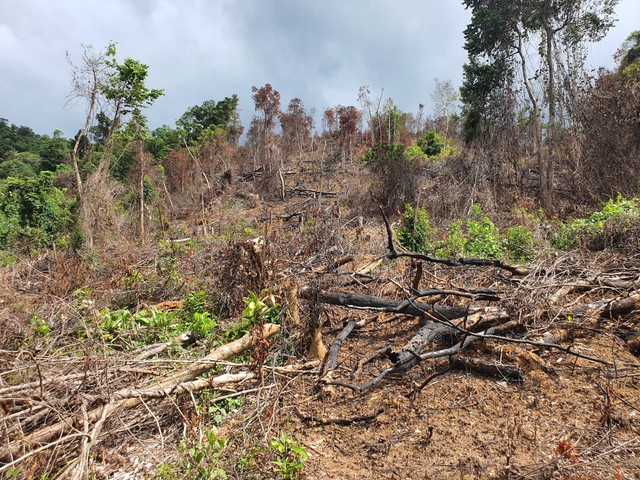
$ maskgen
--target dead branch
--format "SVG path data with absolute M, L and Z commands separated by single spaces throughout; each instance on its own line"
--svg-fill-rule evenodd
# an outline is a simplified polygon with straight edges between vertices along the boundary
M 354 329 L 356 325 L 355 321 L 351 319 L 343 329 L 336 337 L 328 352 L 326 359 L 325 372 L 327 372 L 335 369 L 337 364 L 337 359 L 340 347 L 344 341 Z
M 252 333 L 248 333 L 241 338 L 213 350 L 209 355 L 197 360 L 191 365 L 160 381 L 152 387 L 137 389 L 124 389 L 114 393 L 109 402 L 88 412 L 87 417 L 90 422 L 96 422 L 100 419 L 115 415 L 139 405 L 144 397 L 162 396 L 174 393 L 183 393 L 194 388 L 202 388 L 209 385 L 210 379 L 203 382 L 193 380 L 214 367 L 216 361 L 225 360 L 251 347 L 252 343 Z M 66 419 L 31 433 L 19 441 L 9 444 L 5 452 L 0 455 L 0 460 L 12 459 L 22 451 L 34 448 L 47 442 L 56 437 L 62 436 L 74 428 L 74 421 Z M 266 324 L 263 331 L 263 338 L 269 338 L 280 331 L 280 325 Z
M 451 368 L 462 370 L 475 372 L 484 375 L 494 376 L 500 378 L 512 381 L 522 381 L 523 379 L 519 365 L 507 365 L 493 361 L 486 361 L 482 359 L 463 356 L 457 356 L 450 359 Z
M 389 375 L 405 371 L 420 363 L 421 361 L 434 358 L 449 357 L 457 354 L 471 344 L 482 338 L 486 338 L 500 332 L 515 328 L 520 324 L 516 321 L 512 321 L 504 324 L 493 327 L 469 337 L 451 347 L 418 355 L 419 354 L 411 355 L 410 359 L 403 364 L 398 364 L 384 370 L 371 380 L 361 385 L 355 385 L 339 381 L 334 381 L 328 382 L 328 384 L 348 388 L 354 391 L 364 391 L 376 385 Z M 497 337 L 506 339 L 508 337 Z
M 287 187 L 286 192 L 289 196 L 297 195 L 300 196 L 310 196 L 315 198 L 319 196 L 328 197 L 333 197 L 337 196 L 337 193 L 311 189 L 307 188 L 295 187 L 297 188 L 291 188 Z
M 379 409 L 371 415 L 357 416 L 346 418 L 332 418 L 326 419 L 311 415 L 305 415 L 296 408 L 295 413 L 303 422 L 318 425 L 330 425 L 349 426 L 354 423 L 371 421 L 376 419 L 380 415 L 384 413 L 384 409 Z
M 574 315 L 582 315 L 586 316 L 590 315 L 594 315 L 604 319 L 617 317 L 626 315 L 634 311 L 640 310 L 640 294 L 635 294 L 624 298 L 608 299 L 579 306 L 574 309 Z

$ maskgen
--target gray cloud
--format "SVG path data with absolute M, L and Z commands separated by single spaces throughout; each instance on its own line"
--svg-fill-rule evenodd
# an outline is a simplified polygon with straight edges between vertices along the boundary
M 460 2 L 429 0 L 184 0 L 179 2 L 174 0 L 59 0 L 55 2 L 0 0 L 0 116 L 16 124 L 29 126 L 39 133 L 51 133 L 58 128 L 71 137 L 83 122 L 84 106 L 65 106 L 65 96 L 69 93 L 70 70 L 64 56 L 67 51 L 77 62 L 81 57 L 83 43 L 102 49 L 111 41 L 118 42 L 118 58 L 132 57 L 150 65 L 149 87 L 165 89 L 166 95 L 147 111 L 151 128 L 173 123 L 188 108 L 209 99 L 219 100 L 235 93 L 240 97 L 241 116 L 246 127 L 252 115 L 251 87 L 271 83 L 281 94 L 284 108 L 293 97 L 300 97 L 308 108 L 320 113 L 328 107 L 340 104 L 357 104 L 358 87 L 369 84 L 375 96 L 382 90 L 403 110 L 415 112 L 419 103 L 429 105 L 435 78 L 460 84 L 465 56 L 462 32 L 470 19 Z M 623 0 L 619 8 L 620 23 L 604 42 L 590 49 L 596 64 L 611 64 L 610 57 L 631 30 L 638 27 L 633 22 L 640 17 L 640 6 L 636 0 Z

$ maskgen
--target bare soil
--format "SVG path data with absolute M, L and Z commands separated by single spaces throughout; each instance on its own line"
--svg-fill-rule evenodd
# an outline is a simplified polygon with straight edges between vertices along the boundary
M 242 308 L 242 291 L 293 282 L 300 286 L 300 325 L 283 318 L 283 333 L 271 346 L 271 358 L 265 363 L 264 380 L 227 388 L 222 394 L 245 391 L 243 404 L 219 422 L 203 406 L 214 405 L 202 392 L 150 400 L 140 407 L 109 419 L 93 449 L 87 472 L 90 478 L 157 478 L 159 465 L 181 461 L 180 441 L 197 442 L 211 427 L 229 441 L 218 463 L 229 478 L 278 478 L 271 469 L 274 454 L 266 447 L 274 436 L 284 430 L 309 452 L 300 479 L 640 479 L 640 362 L 635 342 L 640 314 L 637 310 L 615 319 L 578 308 L 599 300 L 623 298 L 636 294 L 640 280 L 640 258 L 628 253 L 541 254 L 526 278 L 514 278 L 495 268 L 426 266 L 420 287 L 491 288 L 500 291 L 500 303 L 520 326 L 504 336 L 541 343 L 555 343 L 606 363 L 590 361 L 556 349 L 497 340 L 476 342 L 464 354 L 498 364 L 519 366 L 523 378 L 519 381 L 455 369 L 448 371 L 449 358 L 425 361 L 407 372 L 392 375 L 362 392 L 321 382 L 321 366 L 280 373 L 269 362 L 301 366 L 310 360 L 306 355 L 314 325 L 320 323 L 323 343 L 328 347 L 350 319 L 361 323 L 342 344 L 332 379 L 360 386 L 392 364 L 383 354 L 364 364 L 370 353 L 387 348 L 399 351 L 420 328 L 420 318 L 315 304 L 310 292 L 317 288 L 404 299 L 414 273 L 408 260 L 386 261 L 367 278 L 352 274 L 386 251 L 385 225 L 350 208 L 348 194 L 357 188 L 342 175 L 325 178 L 321 184 L 313 170 L 306 178 L 303 168 L 293 186 L 339 193 L 340 218 L 332 214 L 333 200 L 291 194 L 284 202 L 276 199 L 252 204 L 239 197 L 222 199 L 210 209 L 202 232 L 196 228 L 201 215 L 187 216 L 178 228 L 205 242 L 181 253 L 174 268 L 185 284 L 177 286 L 150 280 L 157 266 L 158 250 L 120 245 L 97 266 L 95 257 L 86 257 L 69 272 L 70 259 L 60 252 L 26 260 L 3 271 L 0 390 L 33 381 L 30 404 L 19 408 L 36 409 L 20 426 L 26 434 L 61 416 L 79 416 L 80 406 L 98 403 L 120 387 L 147 385 L 178 367 L 170 362 L 191 361 L 211 347 L 203 339 L 190 348 L 161 354 L 145 365 L 133 362 L 141 347 L 132 344 L 130 351 L 95 350 L 105 346 L 89 334 L 82 343 L 63 334 L 85 327 L 100 306 L 178 299 L 192 287 L 226 288 L 228 308 Z M 81 447 L 77 440 L 23 460 L 21 479 L 61 471 Z M 255 230 L 262 229 L 266 243 L 258 255 L 237 246 L 252 238 L 220 239 L 226 228 L 244 217 Z M 4 409 L 1 436 L 16 442 L 17 401 L 6 393 L 0 401 Z M 50 380 L 85 371 L 87 380 L 78 384 L 75 392 Z M 32 337 L 34 317 L 44 318 L 53 330 L 50 339 Z M 83 285 L 90 285 L 96 304 L 83 304 L 70 294 Z M 443 296 L 438 304 L 481 307 L 495 304 Z M 354 258 L 336 271 L 325 268 L 344 254 Z M 606 277 L 626 282 L 627 288 L 613 288 L 597 281 Z M 433 350 L 459 341 L 454 338 L 428 347 Z M 148 282 L 129 283 L 135 270 Z M 52 412 L 46 419 L 35 414 L 40 407 Z

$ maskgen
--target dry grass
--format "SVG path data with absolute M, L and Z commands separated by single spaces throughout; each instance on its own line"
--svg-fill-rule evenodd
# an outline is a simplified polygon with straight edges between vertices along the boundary
M 368 173 L 349 163 L 330 173 L 306 158 L 286 168 L 299 168 L 299 175 L 286 177 L 287 200 L 248 200 L 242 184 L 232 185 L 182 219 L 176 212 L 166 215 L 167 228 L 157 228 L 157 238 L 141 247 L 136 240 L 105 232 L 91 253 L 48 252 L 1 269 L 0 382 L 0 435 L 4 449 L 46 426 L 66 420 L 72 427 L 64 438 L 53 438 L 1 460 L 2 475 L 17 467 L 22 478 L 59 474 L 85 451 L 100 419 L 88 420 L 89 411 L 107 403 L 119 389 L 149 386 L 208 353 L 214 338 L 221 341 L 220 328 L 188 349 L 171 342 L 143 346 L 130 331 L 117 343 L 104 336 L 97 310 L 127 307 L 135 311 L 165 300 L 184 300 L 191 291 L 204 290 L 217 298 L 221 327 L 234 324 L 242 312 L 247 291 L 270 289 L 288 309 L 296 302 L 300 313 L 282 317 L 282 333 L 270 346 L 260 381 L 254 379 L 223 389 L 208 388 L 144 399 L 137 407 L 104 419 L 97 439 L 79 472 L 98 478 L 122 478 L 127 474 L 142 478 L 180 478 L 160 475 L 158 468 L 171 463 L 184 474 L 185 448 L 204 449 L 207 431 L 228 440 L 215 466 L 224 469 L 229 478 L 272 478 L 276 454 L 268 443 L 284 430 L 309 452 L 302 478 L 425 478 L 566 479 L 634 478 L 638 470 L 640 398 L 638 360 L 632 352 L 639 319 L 637 310 L 608 319 L 596 302 L 636 295 L 640 276 L 639 258 L 609 253 L 542 254 L 525 277 L 512 277 L 492 268 L 425 265 L 419 288 L 492 289 L 499 292 L 499 304 L 519 326 L 504 335 L 539 345 L 510 344 L 507 340 L 478 342 L 466 353 L 480 359 L 519 365 L 525 381 L 518 383 L 457 369 L 425 381 L 448 367 L 446 359 L 425 361 L 407 372 L 390 376 L 373 388 L 357 393 L 340 387 L 320 388 L 320 368 L 304 359 L 313 329 L 321 325 L 324 342 L 329 345 L 350 319 L 361 325 L 342 344 L 333 378 L 360 385 L 390 365 L 388 358 L 370 354 L 385 347 L 399 350 L 419 329 L 420 319 L 378 312 L 353 311 L 318 304 L 313 292 L 323 289 L 405 299 L 416 273 L 409 261 L 382 262 L 373 270 L 371 262 L 386 252 L 384 227 L 359 204 Z M 457 217 L 467 209 L 468 192 L 461 186 L 436 180 L 448 174 L 461 179 L 470 167 L 481 179 L 483 166 L 460 159 L 439 170 L 422 198 L 446 219 Z M 242 357 L 217 364 L 219 374 L 256 370 L 255 358 Z M 489 304 L 442 294 L 437 304 L 483 307 Z M 540 346 L 540 342 L 558 344 L 609 363 L 589 362 L 557 349 Z M 373 420 L 341 425 L 326 420 L 348 420 L 380 410 L 385 412 Z M 477 180 L 474 201 L 500 201 Z M 218 420 L 215 415 L 239 397 L 244 403 Z M 203 185 L 193 181 L 189 195 L 201 199 Z M 300 291 L 298 303 L 288 296 L 293 285 Z M 306 197 L 309 189 L 332 193 Z M 338 201 L 340 216 L 334 215 L 333 202 Z M 348 259 L 338 268 L 332 267 L 340 259 Z

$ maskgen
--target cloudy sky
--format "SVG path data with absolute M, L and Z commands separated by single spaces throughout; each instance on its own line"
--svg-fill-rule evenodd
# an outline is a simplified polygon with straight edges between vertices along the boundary
M 416 113 L 419 103 L 425 103 L 428 114 L 435 79 L 449 80 L 459 88 L 466 56 L 463 46 L 463 31 L 470 19 L 460 0 L 49 0 L 0 0 L 0 116 L 15 124 L 29 126 L 39 134 L 50 134 L 58 128 L 71 137 L 82 126 L 85 110 L 82 104 L 64 105 L 70 89 L 70 69 L 64 53 L 79 63 L 85 44 L 102 51 L 111 40 L 118 43 L 118 60 L 129 56 L 150 66 L 149 88 L 164 88 L 165 94 L 147 112 L 151 129 L 164 124 L 172 125 L 191 106 L 237 94 L 240 99 L 241 117 L 246 127 L 253 113 L 251 87 L 270 83 L 280 92 L 284 108 L 293 97 L 301 98 L 308 110 L 315 109 L 317 118 L 325 108 L 339 104 L 356 106 L 359 86 L 368 85 L 376 96 L 384 89 L 384 98 L 391 97 L 402 110 Z M 612 66 L 611 56 L 631 31 L 639 28 L 640 0 L 622 0 L 617 10 L 619 21 L 606 39 L 590 48 L 593 66 Z

